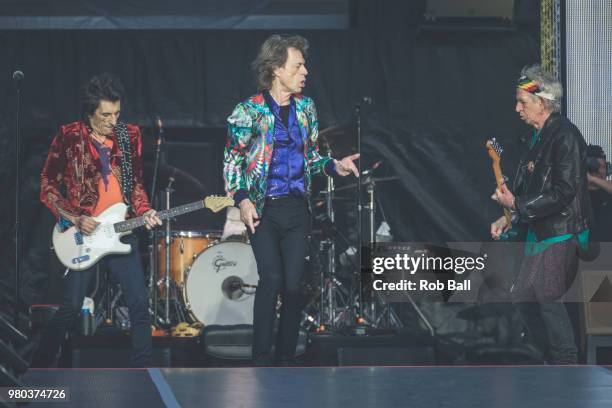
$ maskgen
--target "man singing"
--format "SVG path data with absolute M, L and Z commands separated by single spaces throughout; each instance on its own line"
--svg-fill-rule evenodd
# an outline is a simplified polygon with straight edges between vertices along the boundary
M 311 176 L 322 171 L 327 176 L 346 176 L 352 172 L 358 178 L 358 170 L 353 162 L 360 156 L 355 154 L 339 161 L 320 156 L 318 149 L 318 121 L 313 100 L 301 94 L 308 73 L 305 63 L 308 41 L 302 37 L 273 35 L 264 42 L 252 66 L 260 92 L 236 106 L 228 121 L 228 138 L 224 156 L 224 176 L 226 189 L 240 208 L 241 218 L 248 228 L 258 268 L 259 280 L 255 297 L 254 314 L 253 359 L 256 365 L 269 365 L 273 362 L 272 350 L 277 294 L 282 293 L 282 306 L 275 351 L 276 360 L 282 364 L 292 361 L 296 349 L 301 311 L 299 291 L 299 281 L 303 275 L 310 221 L 308 201 L 311 188 Z
M 99 224 L 94 218 L 112 205 L 121 202 L 128 204 L 132 216 L 145 216 L 146 227 L 150 229 L 162 223 L 150 205 L 142 180 L 141 145 L 141 135 L 138 126 L 119 122 L 123 89 L 120 81 L 107 73 L 92 78 L 85 88 L 81 108 L 82 120 L 61 126 L 51 145 L 41 176 L 41 200 L 59 220 L 59 225 L 63 227 L 74 225 L 85 235 L 93 233 Z M 109 256 L 99 261 L 109 268 L 114 279 L 119 282 L 129 309 L 132 335 L 132 349 L 131 366 L 142 367 L 150 364 L 152 352 L 151 334 L 147 293 L 144 283 L 144 276 L 136 239 L 132 234 L 124 240 L 132 246 L 130 254 Z M 63 280 L 63 298 L 59 309 L 44 330 L 39 348 L 33 357 L 33 366 L 46 367 L 53 364 L 67 330 L 72 328 L 78 317 L 91 280 L 95 276 L 96 267 L 81 271 L 69 271 Z M 66 194 L 61 194 L 62 183 Z
M 539 324 L 533 318 L 540 317 L 544 327 L 549 362 L 556 364 L 571 364 L 577 362 L 577 349 L 571 323 L 564 304 L 558 301 L 571 285 L 578 268 L 577 247 L 578 243 L 586 248 L 591 217 L 588 189 L 586 159 L 586 144 L 579 130 L 566 118 L 560 115 L 563 90 L 560 83 L 542 70 L 538 65 L 524 68 L 517 84 L 516 97 L 516 110 L 522 120 L 533 127 L 533 131 L 523 139 L 525 151 L 514 180 L 513 193 L 504 185 L 493 196 L 502 206 L 515 212 L 521 226 L 527 227 L 525 251 L 519 274 L 512 288 L 512 297 L 517 303 L 526 323 L 532 334 L 537 333 Z M 496 240 L 508 227 L 505 216 L 491 224 L 491 235 Z

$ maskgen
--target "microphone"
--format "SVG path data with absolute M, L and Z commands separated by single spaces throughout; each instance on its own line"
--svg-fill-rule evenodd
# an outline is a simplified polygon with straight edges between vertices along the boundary
M 17 70 L 13 72 L 12 77 L 13 80 L 18 82 L 23 80 L 24 78 L 24 73 L 22 72 L 23 71 Z
M 155 125 L 157 129 L 157 144 L 159 147 L 162 143 L 164 131 L 163 123 L 160 117 L 158 116 L 157 116 L 155 121 Z
M 243 282 L 241 278 L 235 277 L 231 277 L 227 285 L 228 289 L 233 291 L 238 290 L 245 288 L 256 289 L 258 285 L 247 284 Z
M 368 175 L 374 172 L 382 163 L 382 161 L 379 161 L 373 164 L 371 168 L 366 170 L 362 172 L 362 175 Z
M 170 189 L 175 181 L 176 169 L 175 169 L 172 175 L 173 176 L 168 177 L 168 183 L 167 188 Z
M 356 109 L 357 108 L 361 108 L 365 106 L 371 105 L 373 101 L 371 97 L 367 96 L 363 96 L 359 98 L 355 104 Z
M 367 96 L 363 96 L 361 99 L 360 103 L 364 105 L 371 105 L 372 103 L 373 102 L 371 97 Z
M 24 73 L 20 70 L 15 70 L 12 75 L 12 78 L 15 83 L 16 83 L 17 89 L 20 89 L 21 85 L 22 80 L 23 82 L 24 77 Z

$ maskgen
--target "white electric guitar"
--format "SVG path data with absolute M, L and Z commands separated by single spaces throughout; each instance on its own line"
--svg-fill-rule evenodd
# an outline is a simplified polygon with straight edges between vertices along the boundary
M 130 233 L 133 229 L 143 226 L 145 222 L 143 216 L 125 220 L 127 212 L 127 206 L 123 203 L 117 203 L 108 208 L 98 216 L 93 218 L 100 223 L 91 235 L 83 235 L 74 225 L 62 232 L 58 224 L 54 228 L 52 237 L 54 249 L 61 263 L 71 270 L 79 271 L 87 269 L 94 265 L 103 257 L 110 254 L 128 254 L 131 250 L 130 245 L 121 242 L 119 238 Z M 233 199 L 228 197 L 214 196 L 209 196 L 202 201 L 198 201 L 180 206 L 167 210 L 157 212 L 156 215 L 162 220 L 195 211 L 206 207 L 215 213 L 234 204 Z

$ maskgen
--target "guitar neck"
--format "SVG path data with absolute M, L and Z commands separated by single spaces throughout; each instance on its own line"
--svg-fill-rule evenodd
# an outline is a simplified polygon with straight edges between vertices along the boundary
M 494 174 L 496 179 L 497 186 L 500 190 L 503 183 L 504 185 L 504 180 L 503 176 L 499 162 L 494 162 L 492 165 Z M 510 210 L 504 207 L 503 212 L 508 224 L 511 229 L 511 222 L 512 216 Z
M 494 162 L 492 165 L 498 189 L 499 188 L 504 184 L 504 180 L 503 176 L 499 162 Z
M 178 216 L 201 209 L 205 207 L 204 201 L 197 201 L 191 203 L 175 207 L 168 210 L 163 210 L 156 213 L 156 216 L 162 220 Z M 116 233 L 126 232 L 145 225 L 144 216 L 134 218 L 114 224 L 114 229 Z

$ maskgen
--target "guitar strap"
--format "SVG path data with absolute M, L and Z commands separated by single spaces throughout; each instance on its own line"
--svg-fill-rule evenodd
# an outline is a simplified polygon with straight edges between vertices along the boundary
M 126 125 L 122 122 L 117 122 L 115 129 L 119 146 L 121 153 L 120 168 L 121 166 L 121 187 L 122 193 L 128 206 L 131 206 L 131 197 L 133 189 L 133 177 L 132 154 L 131 145 Z M 87 128 L 90 133 L 94 130 L 87 124 Z
M 131 145 L 126 125 L 122 122 L 118 122 L 115 127 L 117 134 L 117 139 L 122 153 L 120 163 L 121 161 L 121 188 L 126 202 L 130 207 L 131 203 L 131 197 L 133 189 L 133 177 L 132 154 Z

